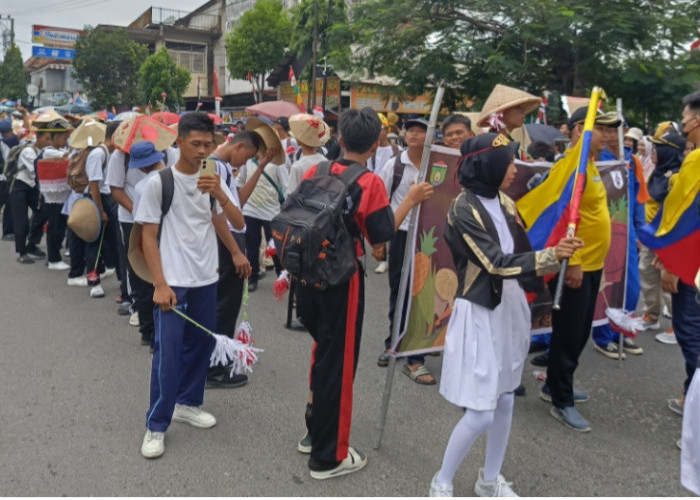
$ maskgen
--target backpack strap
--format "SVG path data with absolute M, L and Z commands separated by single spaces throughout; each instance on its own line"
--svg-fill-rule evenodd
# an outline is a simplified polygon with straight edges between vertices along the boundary
M 172 204 L 174 193 L 174 176 L 172 171 L 170 168 L 167 168 L 157 171 L 161 179 L 162 188 L 161 201 L 161 215 L 160 224 L 158 230 L 157 241 L 160 243 L 163 221 L 165 216 L 169 211 Z
M 99 147 L 104 151 L 105 157 L 104 161 L 103 162 L 102 169 L 103 173 L 108 163 L 109 154 L 109 150 L 108 149 L 104 144 L 101 144 L 97 147 Z
M 404 174 L 405 166 L 400 158 L 401 154 L 397 154 L 395 158 L 394 166 L 394 170 L 391 187 L 389 195 L 389 199 L 390 203 L 395 192 L 400 184 Z
M 356 182 L 361 176 L 370 172 L 367 168 L 356 162 L 354 162 L 338 177 L 347 185 L 345 186 L 350 186 Z
M 224 164 L 224 166 L 226 173 L 226 185 L 230 188 L 231 181 L 232 179 L 232 175 L 230 171 L 226 166 L 227 162 L 225 161 L 220 157 L 217 155 L 213 154 L 208 157 Z

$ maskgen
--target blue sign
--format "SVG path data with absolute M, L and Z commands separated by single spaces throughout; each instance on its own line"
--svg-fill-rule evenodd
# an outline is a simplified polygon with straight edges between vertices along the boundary
M 75 54 L 75 50 L 71 49 L 62 49 L 58 48 L 46 47 L 32 46 L 32 56 L 45 58 L 49 58 L 66 60 L 70 60 L 74 59 Z

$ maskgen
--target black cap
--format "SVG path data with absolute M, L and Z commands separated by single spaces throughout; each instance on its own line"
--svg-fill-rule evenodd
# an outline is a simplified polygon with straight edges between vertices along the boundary
M 684 151 L 686 144 L 686 140 L 684 136 L 675 132 L 669 132 L 658 138 L 656 137 L 650 137 L 649 141 L 657 145 L 665 145 L 677 150 Z
M 420 118 L 413 118 L 405 121 L 404 128 L 406 130 L 413 126 L 419 126 L 426 130 L 428 129 L 428 121 L 424 119 Z
M 289 132 L 290 130 L 289 122 L 288 118 L 284 117 L 279 117 L 272 123 L 280 125 L 285 131 L 285 132 Z
M 621 124 L 621 120 L 615 112 L 611 112 L 605 113 L 600 110 L 597 110 L 595 121 L 595 124 L 603 125 L 611 127 L 617 127 Z M 568 118 L 567 125 L 570 131 L 578 124 L 583 124 L 585 120 L 587 112 L 587 107 L 583 107 L 579 108 Z

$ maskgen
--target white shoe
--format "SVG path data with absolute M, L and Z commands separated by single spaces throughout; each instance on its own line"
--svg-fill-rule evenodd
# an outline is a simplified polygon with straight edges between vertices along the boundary
M 490 481 L 485 481 L 483 478 L 483 469 L 479 469 L 478 479 L 475 485 L 474 490 L 477 496 L 484 497 L 519 497 L 511 488 L 512 483 L 506 481 L 502 475 L 499 475 L 496 480 Z
M 141 454 L 146 458 L 157 458 L 163 455 L 164 451 L 164 433 L 147 430 L 147 431 L 144 437 L 141 449 Z
M 100 284 L 93 286 L 90 291 L 90 297 L 95 298 L 101 298 L 105 297 L 105 293 Z
M 79 276 L 81 277 L 68 278 L 67 283 L 68 286 L 75 286 L 86 287 L 88 286 L 87 279 L 85 276 Z
M 379 264 L 375 269 L 375 273 L 380 274 L 387 272 L 388 268 L 388 263 L 387 261 L 383 261 L 379 263 Z
M 453 485 L 444 485 L 436 483 L 436 479 L 439 473 L 438 470 L 433 477 L 430 484 L 429 497 L 453 497 Z
M 130 316 L 129 321 L 129 325 L 135 327 L 139 327 L 140 325 L 138 314 L 137 312 L 133 312 Z
M 59 261 L 54 263 L 50 262 L 48 264 L 48 269 L 50 270 L 63 271 L 70 269 L 69 265 L 62 261 Z
M 172 421 L 187 423 L 195 427 L 202 428 L 210 428 L 217 424 L 214 416 L 198 407 L 176 404 L 172 417 Z
M 64 256 L 66 257 L 70 257 L 70 252 L 67 248 L 64 252 Z
M 677 339 L 676 341 L 675 333 L 672 331 L 666 331 L 668 332 L 663 332 L 656 335 L 655 338 L 657 341 L 666 344 L 677 344 Z
M 110 277 L 114 275 L 116 271 L 115 268 L 105 268 L 105 270 L 104 272 L 100 274 L 100 278 L 103 279 Z

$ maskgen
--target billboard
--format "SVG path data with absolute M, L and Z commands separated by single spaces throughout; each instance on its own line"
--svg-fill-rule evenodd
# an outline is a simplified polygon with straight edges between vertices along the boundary
M 32 30 L 32 42 L 57 47 L 64 47 L 69 48 L 73 47 L 79 36 L 85 34 L 85 31 L 66 28 L 52 27 L 40 25 L 33 25 Z
M 75 54 L 75 50 L 69 49 L 63 49 L 51 47 L 44 47 L 32 46 L 32 56 L 36 57 L 47 58 L 59 59 L 64 60 L 70 60 L 74 59 Z
M 337 77 L 328 77 L 326 89 L 326 109 L 333 110 L 339 109 L 340 101 L 340 79 Z M 281 82 L 279 86 L 279 100 L 296 103 L 296 95 L 290 82 Z M 308 101 L 309 86 L 307 80 L 303 80 L 298 82 L 299 89 L 302 100 L 305 106 Z M 323 91 L 323 78 L 317 78 L 316 83 L 316 103 L 320 106 L 322 101 Z

